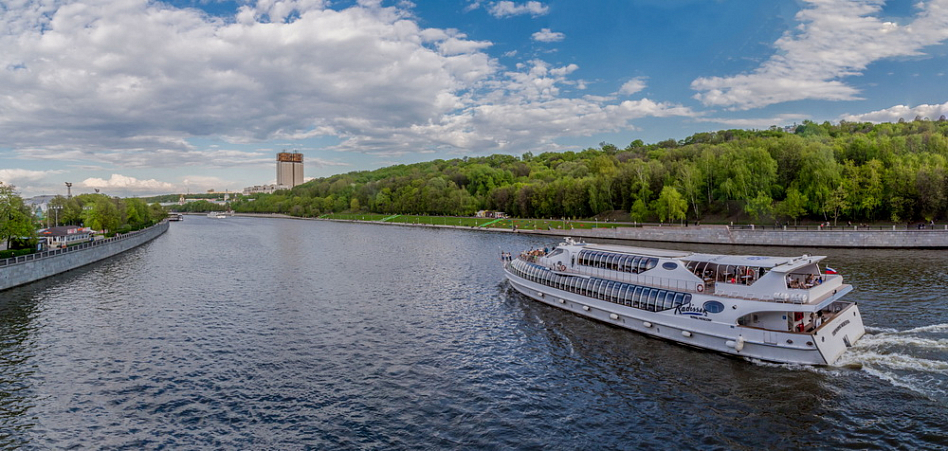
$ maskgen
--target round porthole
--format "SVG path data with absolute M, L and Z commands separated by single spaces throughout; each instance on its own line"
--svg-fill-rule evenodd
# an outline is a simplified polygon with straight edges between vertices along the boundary
M 679 264 L 672 262 L 666 262 L 662 264 L 662 267 L 667 270 L 673 270 L 677 268 Z
M 719 313 L 724 310 L 724 306 L 721 302 L 715 301 L 708 301 L 703 304 L 704 310 L 709 313 Z

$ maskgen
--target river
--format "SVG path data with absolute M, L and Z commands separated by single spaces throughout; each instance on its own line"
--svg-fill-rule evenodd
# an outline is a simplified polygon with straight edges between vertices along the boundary
M 212 218 L 189 216 L 156 240 L 109 260 L 0 294 L 0 447 L 32 449 L 564 449 L 937 449 L 948 435 L 948 253 L 941 251 L 886 251 L 689 246 L 705 252 L 828 255 L 826 262 L 857 288 L 846 298 L 858 301 L 869 332 L 835 367 L 811 368 L 750 362 L 641 336 L 549 307 L 519 296 L 504 280 L 498 253 L 554 245 L 553 238 L 504 233 L 263 218 Z

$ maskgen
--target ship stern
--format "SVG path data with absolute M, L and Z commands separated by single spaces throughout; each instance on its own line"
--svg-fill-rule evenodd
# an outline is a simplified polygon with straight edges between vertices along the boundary
M 833 365 L 846 350 L 854 345 L 865 333 L 865 328 L 857 304 L 851 303 L 834 316 L 813 333 L 814 342 L 828 365 Z

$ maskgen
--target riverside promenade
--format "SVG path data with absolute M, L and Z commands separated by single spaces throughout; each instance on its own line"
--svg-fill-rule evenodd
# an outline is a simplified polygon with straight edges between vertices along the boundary
M 159 236 L 168 230 L 169 222 L 165 220 L 157 224 L 145 229 L 124 234 L 111 238 L 81 244 L 60 249 L 4 259 L 0 259 L 0 291 L 39 280 L 105 259 L 126 251 L 145 243 Z
M 605 227 L 566 229 L 539 229 L 480 226 L 401 222 L 388 222 L 376 220 L 304 218 L 280 214 L 262 214 L 240 213 L 235 216 L 277 218 L 374 224 L 410 227 L 443 228 L 486 231 L 490 232 L 547 235 L 591 239 L 627 240 L 631 241 L 739 245 L 831 248 L 900 249 L 948 249 L 948 226 L 940 225 L 933 228 L 870 228 L 846 227 L 802 229 L 762 228 L 745 225 L 738 226 L 718 225 L 685 226 L 677 225 L 647 225 L 617 224 Z
M 867 249 L 888 248 L 921 249 L 948 249 L 948 231 L 943 228 L 929 229 L 896 229 L 892 230 L 845 228 L 801 230 L 766 229 L 754 228 L 748 226 L 734 227 L 723 225 L 708 225 L 684 227 L 675 225 L 659 226 L 623 227 L 564 230 L 527 230 L 522 233 L 579 237 L 590 239 L 603 239 L 712 244 L 836 248 L 863 248 Z

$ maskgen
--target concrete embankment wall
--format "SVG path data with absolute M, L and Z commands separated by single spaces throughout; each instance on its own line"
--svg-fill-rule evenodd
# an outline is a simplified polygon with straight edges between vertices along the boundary
M 516 230 L 520 233 L 594 239 L 609 239 L 643 241 L 738 245 L 782 246 L 792 247 L 883 248 L 948 249 L 948 229 L 902 229 L 896 230 L 858 229 L 795 230 L 735 228 L 724 225 L 672 226 L 653 226 L 554 230 Z M 485 228 L 462 226 L 403 223 L 392 223 L 371 221 L 302 218 L 283 215 L 261 214 L 240 214 L 237 216 L 301 219 L 388 225 L 410 227 L 448 228 L 508 233 L 515 231 L 505 228 Z
M 629 227 L 542 231 L 523 231 L 529 233 L 590 238 L 667 242 L 805 247 L 885 248 L 920 248 L 941 249 L 948 248 L 948 230 L 833 230 L 766 230 L 743 228 L 733 228 L 726 226 L 699 226 L 687 227 L 673 226 L 663 227 L 648 226 L 644 227 Z
M 4 290 L 48 277 L 105 259 L 138 246 L 153 239 L 167 231 L 169 223 L 165 221 L 152 227 L 120 236 L 98 241 L 94 243 L 86 243 L 65 249 L 57 250 L 0 260 L 0 290 Z

